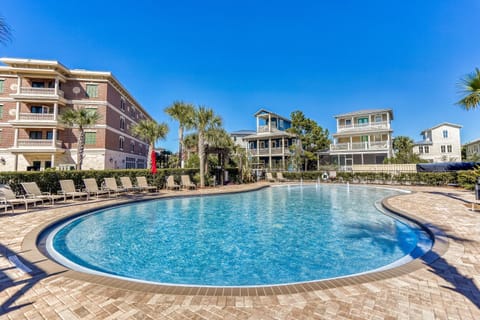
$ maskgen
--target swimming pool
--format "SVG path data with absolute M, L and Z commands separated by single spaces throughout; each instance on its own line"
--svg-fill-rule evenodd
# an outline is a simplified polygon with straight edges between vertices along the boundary
M 213 286 L 258 286 L 305 282 L 347 276 L 391 267 L 419 257 L 431 248 L 431 240 L 423 229 L 412 223 L 394 218 L 380 211 L 379 201 L 386 197 L 401 194 L 398 190 L 357 186 L 333 185 L 305 185 L 266 188 L 258 191 L 226 195 L 165 199 L 129 204 L 97 211 L 61 224 L 48 234 L 46 246 L 49 254 L 57 261 L 74 270 L 129 279 L 136 281 L 166 284 Z

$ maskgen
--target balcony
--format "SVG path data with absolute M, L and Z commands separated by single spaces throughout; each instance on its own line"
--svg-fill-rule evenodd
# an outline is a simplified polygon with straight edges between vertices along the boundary
M 289 155 L 290 153 L 289 149 L 286 147 L 283 153 L 281 147 L 276 147 L 278 148 L 271 148 L 271 152 L 272 156 L 276 156 Z M 260 148 L 258 149 L 250 149 L 251 154 L 253 155 L 268 156 L 269 154 L 269 148 Z
M 63 127 L 59 121 L 58 121 L 56 116 L 52 113 L 20 113 L 18 119 L 10 120 L 8 121 L 15 127 L 30 127 L 34 126 L 46 128 L 52 128 L 57 127 L 55 128 Z
M 330 147 L 330 151 L 341 151 L 339 152 L 346 151 L 385 151 L 389 150 L 389 146 L 388 141 L 381 141 L 379 142 L 371 142 L 345 143 L 331 144 Z
M 17 147 L 11 147 L 10 150 L 11 152 L 30 153 L 43 153 L 62 152 L 66 151 L 62 148 L 63 142 L 62 140 L 40 139 L 17 139 Z
M 20 87 L 17 93 L 10 94 L 12 97 L 20 99 L 29 100 L 64 100 L 64 93 L 62 90 L 58 89 L 56 94 L 55 88 L 47 88 L 25 87 Z
M 346 125 L 338 125 L 337 128 L 337 132 L 352 131 L 363 131 L 383 129 L 389 129 L 390 127 L 389 122 L 385 121 L 381 122 L 357 123 Z

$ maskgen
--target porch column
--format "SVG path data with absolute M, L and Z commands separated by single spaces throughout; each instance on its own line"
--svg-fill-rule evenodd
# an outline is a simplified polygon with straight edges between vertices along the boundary
M 352 136 L 351 135 L 349 139 L 350 141 L 348 146 L 348 150 L 351 150 L 352 148 L 352 142 L 353 144 L 352 140 Z
M 282 137 L 282 164 L 282 169 L 285 170 L 285 139 L 286 138 Z
M 53 152 L 51 155 L 51 168 L 54 168 L 55 166 L 55 155 Z
M 269 145 L 268 147 L 269 153 L 269 167 L 271 171 L 272 168 L 272 156 L 271 143 L 271 139 L 270 137 L 268 141 Z
M 258 138 L 257 141 L 257 149 L 256 147 L 257 151 L 257 157 L 259 157 L 260 153 L 260 146 Z
M 59 85 L 59 81 L 58 77 L 55 78 L 55 82 L 54 91 L 55 95 L 58 95 Z
M 17 120 L 19 120 L 20 107 L 20 103 L 18 100 L 16 103 L 15 118 Z
M 271 132 L 271 114 L 269 114 L 268 117 L 268 131 Z
M 18 171 L 18 154 L 15 154 L 14 161 L 14 171 Z
M 390 115 L 388 111 L 387 114 L 387 128 L 390 128 Z
M 259 118 L 257 115 L 256 119 L 256 123 L 257 133 L 259 132 Z
M 52 134 L 52 147 L 55 148 L 56 146 L 57 134 L 57 130 L 58 129 L 54 128 Z
M 55 121 L 57 120 L 58 110 L 58 104 L 56 101 L 54 104 L 53 116 L 53 120 Z
M 15 128 L 14 133 L 14 146 L 15 148 L 18 147 L 18 141 L 19 129 L 17 128 Z
M 20 94 L 22 82 L 22 77 L 19 75 L 17 79 L 17 94 Z

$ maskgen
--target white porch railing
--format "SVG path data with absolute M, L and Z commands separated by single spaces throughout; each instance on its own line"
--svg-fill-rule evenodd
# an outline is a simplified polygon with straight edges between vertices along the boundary
M 20 147 L 30 147 L 51 148 L 62 148 L 62 142 L 63 141 L 59 140 L 54 141 L 50 139 L 18 139 L 17 146 Z
M 19 120 L 36 121 L 54 121 L 54 114 L 46 113 L 20 113 L 19 116 Z
M 388 129 L 389 127 L 389 122 L 385 121 L 381 121 L 383 122 L 378 122 L 360 123 L 356 123 L 348 125 L 338 125 L 337 130 L 337 132 L 349 130 L 358 129 Z
M 269 155 L 269 148 L 261 148 L 257 149 L 251 149 L 249 150 L 252 155 Z M 281 147 L 277 147 L 275 148 L 271 148 L 271 154 L 274 155 L 283 155 L 281 154 L 289 155 L 290 153 L 289 149 L 286 147 L 283 153 Z
M 380 142 L 369 142 L 347 143 L 331 144 L 330 146 L 330 150 L 333 151 L 352 151 L 373 150 L 387 150 L 388 148 L 388 142 L 386 141 L 382 141 Z
M 55 88 L 46 88 L 26 87 L 21 87 L 20 90 L 20 94 L 27 95 L 32 95 L 51 96 L 55 96 Z M 62 97 L 64 96 L 64 92 L 62 90 L 58 89 L 58 95 Z

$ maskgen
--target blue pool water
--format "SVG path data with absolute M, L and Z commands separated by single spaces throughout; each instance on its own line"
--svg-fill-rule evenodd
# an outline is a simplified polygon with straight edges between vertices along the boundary
M 394 219 L 378 210 L 378 202 L 385 197 L 400 194 L 397 190 L 336 185 L 272 187 L 253 192 L 216 196 L 167 199 L 136 203 L 106 209 L 78 218 L 59 227 L 48 237 L 47 246 L 50 254 L 60 262 L 74 269 L 98 272 L 147 282 L 178 284 L 224 286 L 243 286 L 294 283 L 338 277 L 371 271 L 391 264 L 406 257 L 410 259 L 422 254 L 427 249 L 418 247 L 419 242 L 424 243 L 429 241 L 424 231 L 414 225 Z

